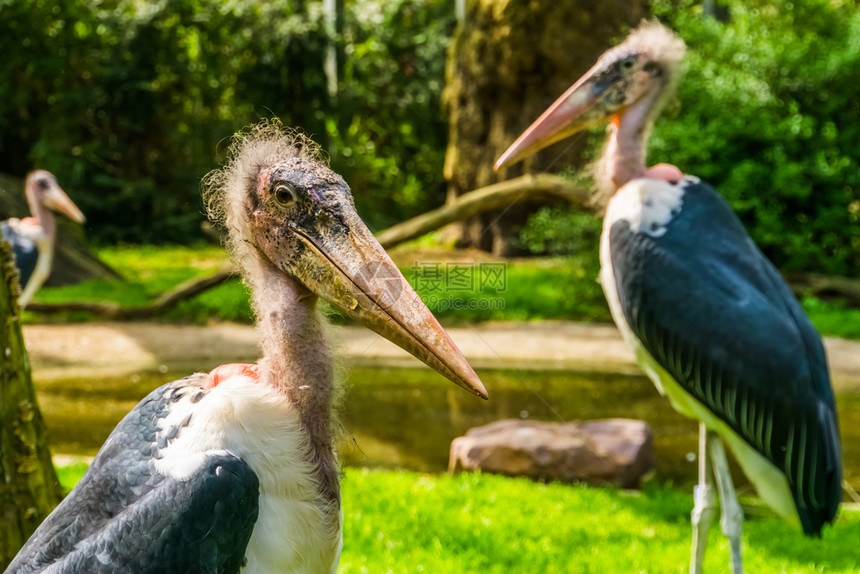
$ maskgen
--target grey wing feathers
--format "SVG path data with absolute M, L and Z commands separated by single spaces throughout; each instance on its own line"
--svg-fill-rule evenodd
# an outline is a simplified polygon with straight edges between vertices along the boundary
M 189 479 L 184 481 L 168 480 L 108 522 L 96 534 L 78 542 L 74 549 L 51 566 L 50 572 L 63 573 L 88 572 L 108 574 L 133 572 L 142 574 L 173 573 L 227 574 L 238 573 L 244 561 L 246 548 L 257 517 L 258 486 L 256 477 L 244 462 L 233 456 L 228 455 L 221 457 L 213 457 Z
M 165 385 L 154 391 L 133 409 L 115 429 L 80 482 L 36 531 L 9 567 L 7 574 L 23 574 L 41 572 L 61 574 L 83 572 L 108 573 L 191 572 L 224 574 L 238 572 L 258 513 L 259 486 L 257 477 L 244 461 L 226 452 L 213 453 L 185 480 L 160 475 L 151 468 L 158 419 L 166 415 L 169 404 L 190 390 L 198 391 L 188 379 Z

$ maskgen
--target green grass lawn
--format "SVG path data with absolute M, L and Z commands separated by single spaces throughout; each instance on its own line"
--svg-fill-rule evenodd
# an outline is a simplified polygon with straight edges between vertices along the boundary
M 342 483 L 344 514 L 344 548 L 339 572 L 352 574 L 407 573 L 567 573 L 686 573 L 689 561 L 691 492 L 666 486 L 649 485 L 642 493 L 557 484 L 537 484 L 527 480 L 488 475 L 465 474 L 454 476 L 347 468 Z M 770 514 L 748 516 L 744 526 L 744 554 L 747 571 L 759 574 L 778 573 L 856 573 L 860 567 L 860 512 L 843 509 L 835 527 L 826 529 L 822 540 L 808 539 Z M 728 572 L 728 547 L 716 521 L 712 529 L 704 570 L 709 573 Z M 60 469 L 63 486 L 72 486 L 84 471 L 82 464 Z
M 594 258 L 578 255 L 567 257 L 521 259 L 499 262 L 482 255 L 474 262 L 461 252 L 396 250 L 392 253 L 403 273 L 437 317 L 447 324 L 489 321 L 522 321 L 556 319 L 592 322 L 611 322 L 610 316 L 597 278 L 598 268 Z M 120 273 L 127 281 L 88 281 L 75 286 L 44 288 L 35 297 L 40 302 L 96 301 L 103 300 L 130 306 L 144 305 L 165 291 L 189 279 L 211 274 L 228 262 L 222 248 L 212 246 L 180 247 L 124 246 L 99 249 L 98 255 Z M 209 319 L 244 322 L 250 322 L 250 308 L 246 291 L 239 281 L 231 281 L 177 306 L 158 319 L 165 321 L 204 323 Z M 825 335 L 860 338 L 860 310 L 847 308 L 842 304 L 807 298 L 802 303 L 818 329 Z M 86 313 L 68 313 L 46 319 L 54 321 L 80 321 L 90 319 Z M 46 321 L 45 316 L 25 312 L 25 322 Z M 343 320 L 333 313 L 334 321 Z

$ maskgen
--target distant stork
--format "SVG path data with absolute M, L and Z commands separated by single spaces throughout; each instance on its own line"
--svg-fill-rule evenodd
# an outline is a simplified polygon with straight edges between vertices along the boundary
M 782 517 L 801 526 L 807 535 L 819 535 L 824 524 L 833 522 L 841 497 L 841 449 L 834 398 L 821 339 L 775 267 L 760 253 L 727 203 L 714 189 L 668 163 L 645 168 L 645 149 L 654 119 L 674 89 L 685 47 L 670 31 L 656 22 L 643 24 L 618 46 L 610 50 L 515 141 L 496 163 L 496 170 L 517 161 L 558 140 L 602 122 L 610 122 L 608 141 L 596 171 L 599 186 L 612 195 L 606 210 L 600 247 L 601 281 L 614 320 L 644 370 L 677 410 L 701 421 L 699 480 L 692 517 L 693 531 L 692 573 L 700 573 L 707 532 L 715 508 L 714 477 L 722 502 L 722 528 L 730 542 L 733 573 L 741 573 L 741 534 L 743 515 L 735 495 L 720 436 L 727 442 L 762 498 Z M 713 471 L 705 462 L 710 455 Z
M 84 223 L 85 219 L 81 212 L 59 185 L 54 175 L 44 170 L 37 170 L 28 174 L 25 185 L 25 193 L 32 216 L 22 219 L 13 218 L 0 222 L 0 231 L 3 237 L 12 247 L 19 273 L 22 292 L 19 298 L 20 308 L 26 307 L 32 297 L 50 275 L 53 259 L 56 230 L 53 211 L 64 214 L 76 223 Z
M 209 216 L 225 225 L 229 248 L 250 289 L 261 340 L 262 359 L 256 364 L 229 364 L 164 385 L 145 397 L 115 428 L 79 484 L 35 532 L 6 572 L 95 573 L 335 573 L 341 550 L 342 512 L 332 410 L 335 376 L 317 304 L 318 297 L 407 350 L 457 384 L 486 399 L 486 392 L 478 377 L 356 213 L 348 184 L 320 161 L 316 145 L 270 121 L 235 136 L 225 168 L 210 174 L 205 182 Z

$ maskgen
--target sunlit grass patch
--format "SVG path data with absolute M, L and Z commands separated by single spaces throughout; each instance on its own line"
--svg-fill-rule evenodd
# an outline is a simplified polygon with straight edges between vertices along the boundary
M 479 571 L 496 574 L 533 573 L 686 573 L 689 563 L 691 492 L 666 485 L 650 484 L 641 492 L 594 488 L 582 485 L 540 484 L 528 480 L 483 474 L 439 475 L 347 468 L 342 483 L 344 519 L 344 546 L 339 573 L 426 573 L 471 574 Z M 747 571 L 759 573 L 856 573 L 860 564 L 860 514 L 855 510 L 843 510 L 834 527 L 826 529 L 822 540 L 808 538 L 771 514 L 748 516 L 744 524 L 744 555 Z M 710 533 L 705 572 L 728 572 L 728 548 L 716 519 Z M 71 482 L 81 469 L 75 465 L 63 479 Z
M 691 491 L 652 483 L 642 492 L 594 488 L 582 485 L 537 484 L 528 480 L 489 475 L 462 474 L 455 477 L 399 472 L 348 469 L 343 484 L 344 512 L 344 550 L 340 572 L 360 572 L 533 573 L 576 573 L 687 572 L 689 562 Z M 860 561 L 860 550 L 854 542 L 860 531 L 860 516 L 855 512 L 843 512 L 836 527 L 826 530 L 823 540 L 809 539 L 772 515 L 748 517 L 744 525 L 746 566 L 750 573 L 855 572 Z M 728 547 L 716 521 L 712 529 L 705 565 L 706 572 L 728 572 Z

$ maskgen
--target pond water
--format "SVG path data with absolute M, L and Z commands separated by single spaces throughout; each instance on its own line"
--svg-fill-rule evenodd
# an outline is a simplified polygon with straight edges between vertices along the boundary
M 397 468 L 439 473 L 447 469 L 450 442 L 470 428 L 505 418 L 524 418 L 554 422 L 619 417 L 642 419 L 653 425 L 658 461 L 656 479 L 685 485 L 696 481 L 697 423 L 676 413 L 644 376 L 564 371 L 478 370 L 491 395 L 491 401 L 479 400 L 426 368 L 360 368 L 348 372 L 346 390 L 339 412 L 344 432 L 340 447 L 340 458 L 346 465 Z M 35 376 L 40 405 L 49 428 L 54 453 L 93 455 L 120 419 L 143 397 L 157 386 L 189 373 L 192 369 L 172 368 L 165 373 L 155 372 L 117 378 L 75 378 L 41 381 Z M 846 479 L 857 488 L 860 483 L 860 394 L 843 394 L 837 397 L 842 433 Z M 736 473 L 740 486 L 746 481 Z

